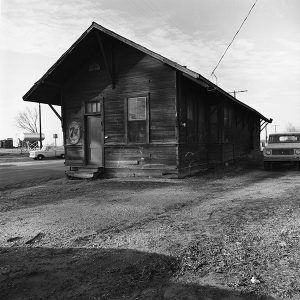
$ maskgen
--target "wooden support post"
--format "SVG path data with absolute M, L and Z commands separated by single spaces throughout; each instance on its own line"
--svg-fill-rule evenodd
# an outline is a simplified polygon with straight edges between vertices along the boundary
M 39 134 L 40 146 L 40 150 L 42 147 L 42 132 L 41 117 L 41 105 L 39 102 Z
M 267 125 L 268 123 L 269 122 L 265 121 L 260 125 L 260 132 L 262 132 Z
M 55 114 L 60 120 L 62 123 L 62 118 L 51 104 L 48 104 L 49 106 Z

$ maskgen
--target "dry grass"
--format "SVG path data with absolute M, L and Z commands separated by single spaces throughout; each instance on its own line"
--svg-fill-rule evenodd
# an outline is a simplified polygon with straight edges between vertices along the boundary
M 15 162 L 26 161 L 30 160 L 29 157 L 29 152 L 27 151 L 22 151 L 18 148 L 10 149 L 6 149 L 0 148 L 0 163 L 4 163 L 11 162 L 11 163 Z
M 293 170 L 266 172 L 253 169 L 252 162 L 245 160 L 248 169 L 234 164 L 216 172 L 182 180 L 160 179 L 108 179 L 96 181 L 71 181 L 60 179 L 40 186 L 2 192 L 0 206 L 0 230 L 7 235 L 0 237 L 1 253 L 0 265 L 5 266 L 0 277 L 1 294 L 5 299 L 9 295 L 35 297 L 50 297 L 104 299 L 202 299 L 226 299 L 299 299 L 300 291 L 300 208 L 299 197 L 300 181 L 298 172 Z M 29 245 L 25 243 L 40 231 L 42 238 Z

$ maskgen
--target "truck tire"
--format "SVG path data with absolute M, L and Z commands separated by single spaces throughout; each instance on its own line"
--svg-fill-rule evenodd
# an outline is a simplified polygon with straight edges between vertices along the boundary
M 40 155 L 37 156 L 38 161 L 39 160 L 43 160 L 44 158 L 44 156 L 40 154 Z
M 65 154 L 61 154 L 60 158 L 61 157 L 63 160 L 65 158 Z

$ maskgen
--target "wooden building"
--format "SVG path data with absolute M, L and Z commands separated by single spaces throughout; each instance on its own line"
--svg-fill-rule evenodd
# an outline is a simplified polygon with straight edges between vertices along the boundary
M 209 164 L 229 161 L 260 147 L 260 131 L 264 125 L 271 121 L 252 108 L 242 103 L 208 80 L 197 73 L 141 46 L 95 23 L 93 23 L 29 91 L 23 97 L 24 101 L 38 102 L 48 104 L 62 121 L 66 154 L 65 164 L 68 168 L 67 175 L 78 177 L 92 177 L 102 173 L 117 176 L 160 175 L 175 174 L 180 177 L 195 173 L 207 168 Z M 58 114 L 52 105 L 61 105 L 62 117 Z
M 0 148 L 3 148 L 10 149 L 14 148 L 13 143 L 13 138 L 9 138 L 1 140 L 0 141 Z

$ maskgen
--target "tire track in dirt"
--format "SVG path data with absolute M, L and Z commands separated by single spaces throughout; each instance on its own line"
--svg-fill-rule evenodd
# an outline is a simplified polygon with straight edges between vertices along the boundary
M 253 184 L 264 184 L 264 182 L 275 178 L 279 179 L 286 175 L 276 173 L 272 175 L 272 179 L 264 173 L 258 172 L 253 172 L 253 174 L 247 174 L 241 177 L 240 182 L 235 178 L 223 179 L 210 182 L 205 182 L 205 180 L 201 183 L 206 183 L 205 189 L 198 184 L 192 186 L 193 192 L 186 190 L 185 193 L 188 194 L 190 199 L 187 201 L 174 203 L 167 206 L 161 210 L 151 215 L 136 221 L 129 223 L 125 221 L 116 225 L 108 227 L 98 231 L 99 234 L 117 234 L 121 232 L 125 232 L 143 228 L 146 227 L 152 223 L 157 221 L 161 223 L 165 222 L 170 223 L 172 219 L 172 215 L 177 213 L 192 210 L 196 205 L 196 207 L 200 205 L 203 212 L 207 209 L 208 220 L 212 218 L 213 214 L 215 214 L 219 205 L 223 202 L 232 201 L 230 202 L 236 201 L 236 199 L 240 199 L 240 194 L 245 193 L 247 187 L 251 192 Z M 194 178 L 184 183 L 185 186 L 191 180 L 193 185 Z M 232 185 L 229 192 L 228 191 L 230 185 Z M 225 213 L 225 209 L 222 208 L 224 213 Z M 240 192 L 242 188 L 244 192 Z M 232 203 L 230 208 L 232 210 Z

